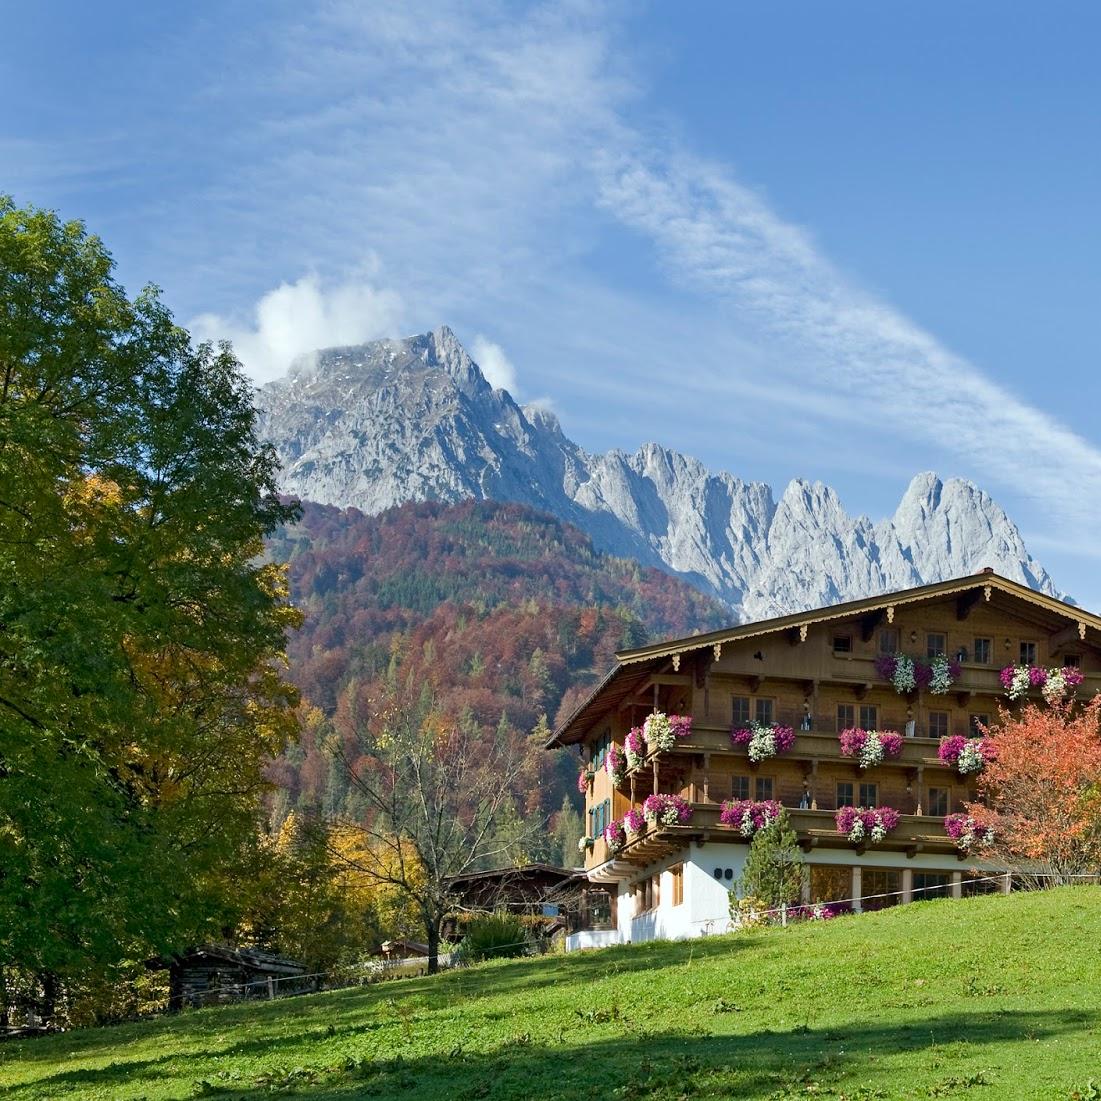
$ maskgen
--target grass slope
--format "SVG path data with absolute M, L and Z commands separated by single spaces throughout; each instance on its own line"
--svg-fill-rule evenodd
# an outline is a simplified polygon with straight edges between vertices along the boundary
M 434 1099 L 919 1098 L 929 1097 L 1032 1098 L 1101 1097 L 1101 1010 L 1101 889 L 1081 887 L 1030 895 L 932 902 L 822 925 L 488 965 L 462 972 L 278 1002 L 206 1010 L 149 1022 L 0 1046 L 0 1094 L 15 1101 L 66 1098 L 154 1099 L 205 1096 L 252 1099 L 285 1093 L 317 1100 L 362 1097 Z

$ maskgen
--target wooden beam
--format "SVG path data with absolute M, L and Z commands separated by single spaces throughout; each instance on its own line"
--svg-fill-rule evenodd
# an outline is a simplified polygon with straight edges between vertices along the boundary
M 983 597 L 983 590 L 981 587 L 966 591 L 958 596 L 956 602 L 956 620 L 963 621 L 967 619 L 975 605 L 978 604 Z
M 757 693 L 765 679 L 762 675 L 754 675 L 749 678 L 752 693 Z
M 1080 641 L 1080 634 L 1078 624 L 1061 629 L 1048 637 L 1049 648 L 1053 651 L 1057 650 L 1068 643 Z
M 886 617 L 886 610 L 881 608 L 873 611 L 860 618 L 860 629 L 862 641 L 866 643 L 871 641 L 877 628 L 883 621 Z
M 856 700 L 862 700 L 866 698 L 868 692 L 872 686 L 869 682 L 864 682 L 853 686 L 854 693 Z

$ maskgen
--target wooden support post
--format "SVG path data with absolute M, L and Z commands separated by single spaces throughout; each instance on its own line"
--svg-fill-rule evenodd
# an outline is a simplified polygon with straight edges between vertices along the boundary
M 1012 874 L 1007 870 L 1002 878 L 1001 890 L 1003 894 L 1009 895 L 1012 890 Z
M 806 906 L 811 904 L 811 866 L 804 862 L 801 868 L 801 877 L 800 896 L 802 904 Z
M 659 781 L 658 762 L 656 756 L 652 762 L 653 784 L 653 794 L 659 794 Z
M 267 978 L 267 984 L 269 1000 L 274 1000 L 275 996 L 275 987 L 274 978 L 270 974 Z
M 711 802 L 709 789 L 710 769 L 710 753 L 704 753 L 703 758 L 703 765 L 704 769 L 703 778 L 703 788 L 702 792 L 703 802 L 707 803 Z
M 852 865 L 850 895 L 852 899 L 852 907 L 854 912 L 858 913 L 862 913 L 862 867 L 858 864 Z
M 951 873 L 951 897 L 955 899 L 962 898 L 962 872 L 955 871 Z
M 903 904 L 910 903 L 913 899 L 913 870 L 910 868 L 903 868 L 901 876 L 901 900 Z

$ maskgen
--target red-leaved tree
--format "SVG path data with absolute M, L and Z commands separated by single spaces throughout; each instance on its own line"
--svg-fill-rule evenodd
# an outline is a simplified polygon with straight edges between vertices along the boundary
M 988 733 L 991 756 L 978 778 L 979 802 L 968 805 L 968 812 L 982 825 L 995 831 L 990 851 L 1027 876 L 1030 871 L 1049 883 L 1070 882 L 1074 876 L 1101 871 L 1101 695 L 1086 705 L 1048 706 L 1027 705 L 1018 715 L 1006 714 Z

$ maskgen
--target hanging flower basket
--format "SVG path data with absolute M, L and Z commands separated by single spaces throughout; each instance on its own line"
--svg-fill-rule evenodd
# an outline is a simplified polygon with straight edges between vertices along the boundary
M 690 716 L 670 715 L 660 712 L 656 712 L 646 717 L 642 730 L 646 744 L 652 750 L 665 752 L 674 748 L 678 740 L 686 738 L 691 732 L 692 720 Z
M 971 816 L 963 813 L 953 813 L 944 818 L 944 827 L 947 835 L 954 841 L 961 852 L 968 853 L 977 848 L 981 849 L 989 846 L 995 841 L 995 832 L 992 827 L 982 825 Z
M 835 820 L 838 832 L 854 844 L 874 845 L 880 843 L 899 823 L 901 817 L 898 811 L 889 807 L 876 808 L 844 807 L 836 811 Z
M 627 839 L 624 825 L 621 820 L 614 820 L 604 827 L 603 835 L 608 852 L 612 855 L 616 854 L 626 845 Z
M 795 745 L 796 737 L 793 728 L 776 724 L 763 724 L 752 720 L 748 727 L 732 730 L 731 735 L 732 745 L 746 747 L 750 761 L 757 762 L 774 757 L 790 750 Z
M 986 738 L 967 738 L 961 735 L 954 735 L 941 739 L 938 750 L 938 757 L 944 763 L 953 767 L 962 775 L 974 774 L 981 771 L 992 754 L 990 744 Z
M 691 820 L 693 812 L 691 805 L 679 795 L 661 794 L 652 794 L 646 798 L 643 804 L 643 813 L 647 822 L 657 825 L 671 826 L 688 824 Z
M 746 838 L 751 838 L 755 833 L 769 825 L 781 813 L 781 805 L 778 801 L 728 800 L 721 804 L 719 820 L 723 825 L 734 827 Z
M 959 662 L 944 655 L 939 655 L 928 661 L 901 653 L 882 655 L 875 660 L 875 668 L 880 677 L 890 682 L 899 694 L 906 695 L 920 688 L 926 688 L 933 694 L 946 694 L 961 676 L 962 668 Z
M 591 851 L 594 846 L 594 840 L 592 837 L 584 836 L 578 840 L 578 851 L 582 853 L 589 851 Z
M 861 770 L 880 765 L 886 758 L 896 758 L 901 755 L 904 744 L 902 736 L 896 732 L 867 731 L 860 728 L 852 728 L 841 732 L 838 737 L 841 754 L 848 757 L 855 757 Z
M 642 727 L 633 727 L 628 732 L 625 738 L 624 749 L 628 771 L 638 767 L 644 759 L 646 752 L 646 747 Z
M 614 787 L 622 785 L 626 777 L 627 769 L 627 762 L 625 754 L 613 742 L 609 747 L 605 756 L 605 769 Z
M 579 793 L 585 795 L 591 790 L 595 775 L 594 770 L 589 766 L 584 766 L 578 774 L 577 787 Z

